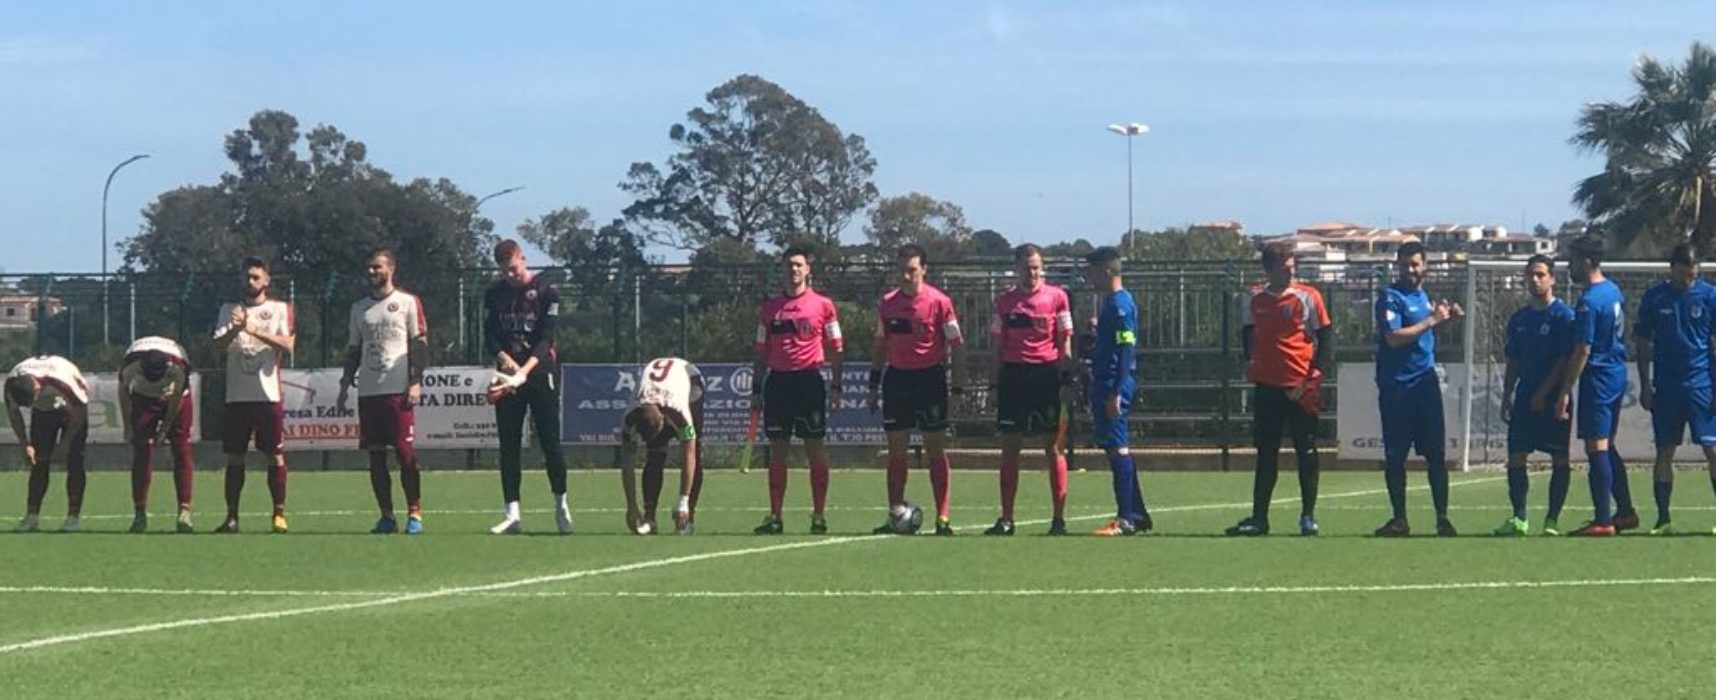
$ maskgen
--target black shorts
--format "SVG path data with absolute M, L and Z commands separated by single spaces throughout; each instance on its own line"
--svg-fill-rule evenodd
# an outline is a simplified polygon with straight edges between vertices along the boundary
M 1298 445 L 1302 443 L 1309 448 L 1314 448 L 1318 424 L 1318 417 L 1309 413 L 1297 402 L 1288 397 L 1287 390 L 1269 385 L 1257 384 L 1254 389 L 1252 405 L 1254 447 L 1260 450 L 1278 450 L 1284 435 Z
M 938 366 L 910 371 L 889 366 L 883 375 L 882 394 L 883 425 L 886 431 L 910 430 L 915 429 L 927 432 L 945 431 L 948 427 L 948 387 L 945 368 Z
M 1000 370 L 997 391 L 997 428 L 1000 433 L 1030 436 L 1053 433 L 1057 430 L 1062 411 L 1060 370 L 1057 364 L 1030 364 L 1004 363 Z
M 763 391 L 764 404 L 763 413 L 764 433 L 770 439 L 796 438 L 822 440 L 826 433 L 827 388 L 818 370 L 812 369 L 793 372 L 769 371 Z

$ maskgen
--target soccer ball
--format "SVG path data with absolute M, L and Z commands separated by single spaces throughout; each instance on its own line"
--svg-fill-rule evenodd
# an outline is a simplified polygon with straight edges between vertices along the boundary
M 487 390 L 486 396 L 488 404 L 495 404 L 513 392 L 513 388 L 510 384 L 507 376 L 497 371 L 491 375 Z
M 908 502 L 906 506 L 906 514 L 894 516 L 891 512 L 889 523 L 892 530 L 895 534 L 904 535 L 914 534 L 920 529 L 923 522 L 923 511 L 918 505 Z

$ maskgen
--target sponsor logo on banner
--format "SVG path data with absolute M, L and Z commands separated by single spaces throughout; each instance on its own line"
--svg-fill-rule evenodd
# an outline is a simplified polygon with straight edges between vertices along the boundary
M 1501 413 L 1505 364 L 1477 365 L 1472 381 L 1468 382 L 1463 363 L 1440 366 L 1447 442 L 1446 449 L 1450 464 L 1457 465 L 1462 453 L 1463 397 L 1468 385 L 1473 393 L 1471 431 L 1471 464 L 1500 464 L 1506 462 L 1508 424 Z M 1382 460 L 1384 452 L 1374 363 L 1340 363 L 1337 396 L 1337 419 L 1338 457 L 1344 460 Z M 1655 444 L 1649 414 L 1638 407 L 1636 366 L 1628 364 L 1629 381 L 1627 394 L 1623 397 L 1620 421 L 1616 442 L 1623 452 L 1630 446 L 1637 452 Z M 1584 451 L 1576 435 L 1578 405 L 1575 393 L 1573 412 L 1574 429 L 1569 431 L 1572 461 L 1585 461 Z M 1531 460 L 1548 460 L 1547 454 L 1533 453 Z M 1414 451 L 1410 461 L 1423 462 Z
M 421 403 L 415 408 L 415 446 L 421 449 L 495 448 L 498 444 L 493 407 L 486 402 L 486 391 L 492 370 L 485 367 L 449 367 L 427 369 L 423 378 Z M 287 450 L 356 449 L 360 436 L 357 412 L 359 397 L 355 387 L 349 394 L 346 410 L 341 411 L 336 404 L 342 370 L 337 368 L 306 370 L 282 370 L 282 378 L 285 419 L 285 442 Z
M 632 364 L 566 364 L 561 366 L 564 390 L 562 394 L 562 442 L 568 444 L 603 445 L 619 444 L 620 423 L 625 411 L 634 405 L 641 366 Z M 751 405 L 752 369 L 749 364 L 714 363 L 697 365 L 705 380 L 703 424 L 697 426 L 699 440 L 716 443 L 743 443 Z M 885 444 L 880 415 L 872 415 L 866 410 L 864 388 L 868 371 L 866 367 L 844 371 L 843 384 L 846 390 L 837 410 L 828 415 L 826 442 L 830 444 Z
M 117 373 L 85 373 L 85 378 L 89 385 L 89 428 L 87 444 L 124 444 L 124 430 L 118 402 L 119 383 Z M 195 392 L 192 396 L 193 426 L 200 426 L 202 417 Z M 11 430 L 0 429 L 0 444 L 16 444 L 16 438 Z M 188 380 L 191 387 L 199 387 L 199 376 L 193 373 Z M 191 431 L 190 440 L 197 443 L 199 427 Z

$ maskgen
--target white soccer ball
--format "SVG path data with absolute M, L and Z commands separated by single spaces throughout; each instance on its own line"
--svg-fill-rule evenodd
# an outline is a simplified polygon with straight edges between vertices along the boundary
M 923 511 L 918 505 L 907 502 L 906 507 L 906 513 L 899 515 L 890 514 L 890 524 L 894 533 L 904 535 L 914 534 L 920 529 L 923 522 Z
M 653 526 L 651 522 L 647 521 L 640 521 L 635 529 L 636 534 L 641 535 L 649 535 L 653 533 Z

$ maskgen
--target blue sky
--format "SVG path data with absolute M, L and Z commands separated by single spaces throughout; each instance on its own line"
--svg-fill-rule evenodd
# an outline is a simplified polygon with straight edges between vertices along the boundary
M 1366 223 L 1556 223 L 1577 215 L 1567 201 L 1571 185 L 1600 166 L 1565 143 L 1582 103 L 1629 96 L 1629 68 L 1640 53 L 1679 60 L 1694 39 L 1716 40 L 1716 3 L 1708 2 L 769 2 L 293 2 L 289 3 L 171 2 L 46 3 L 0 0 L 0 134 L 0 267 L 9 272 L 98 269 L 101 184 L 109 168 L 133 152 L 154 154 L 121 174 L 113 187 L 109 235 L 116 240 L 138 231 L 141 210 L 154 195 L 181 184 L 212 182 L 225 168 L 221 139 L 260 108 L 284 108 L 307 126 L 327 122 L 369 145 L 370 160 L 401 177 L 450 177 L 475 195 L 521 184 L 527 189 L 484 205 L 499 230 L 563 205 L 582 205 L 605 221 L 629 201 L 615 186 L 633 160 L 659 161 L 671 152 L 666 130 L 718 83 L 745 71 L 773 79 L 870 144 L 884 195 L 921 191 L 962 205 L 970 222 L 1020 241 L 1115 240 L 1126 225 L 1125 144 L 1101 127 L 1115 121 L 1145 121 L 1153 131 L 1136 142 L 1136 217 L 1141 228 L 1234 218 L 1254 232 L 1278 232 L 1329 218 Z

